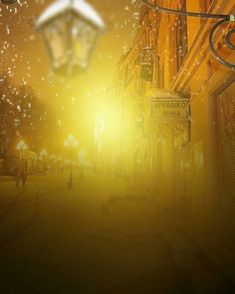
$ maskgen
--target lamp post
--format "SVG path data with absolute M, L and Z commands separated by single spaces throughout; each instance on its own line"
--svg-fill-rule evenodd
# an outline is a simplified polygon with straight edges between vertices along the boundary
M 94 48 L 99 35 L 104 30 L 105 25 L 101 17 L 91 5 L 86 2 L 86 0 L 57 0 L 47 8 L 38 19 L 36 26 L 40 31 L 42 33 L 49 56 L 54 70 L 70 75 L 79 70 L 87 68 Z
M 42 162 L 43 168 L 43 173 L 47 172 L 46 171 L 46 162 L 45 162 L 48 155 L 48 153 L 46 149 L 42 149 L 39 155 L 39 160 L 43 161 Z
M 71 133 L 66 141 L 65 139 L 64 146 L 64 147 L 68 149 L 70 153 L 70 174 L 68 184 L 68 188 L 71 189 L 73 188 L 73 150 L 78 147 L 78 142 Z
M 82 148 L 79 153 L 79 157 L 80 171 L 80 178 L 83 179 L 84 175 L 84 170 L 86 162 L 86 157 L 87 153 L 85 149 L 83 148 Z
M 19 153 L 19 159 L 21 167 L 22 168 L 23 161 L 24 151 L 28 149 L 28 147 L 22 139 L 17 145 L 16 148 Z
M 39 155 L 39 159 L 42 160 L 44 160 L 48 155 L 47 151 L 45 150 L 47 149 L 43 149 L 40 153 Z

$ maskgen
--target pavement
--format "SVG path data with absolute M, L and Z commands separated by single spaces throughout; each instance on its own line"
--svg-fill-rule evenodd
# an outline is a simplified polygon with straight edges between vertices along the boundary
M 153 203 L 146 192 L 141 190 L 130 189 L 130 184 L 119 178 L 109 177 L 87 173 L 83 179 L 79 179 L 79 173 L 74 174 L 74 189 L 67 189 L 68 172 L 61 174 L 57 173 L 30 177 L 25 187 L 17 187 L 11 178 L 0 179 L 0 292 L 5 294 L 12 293 L 16 294 L 27 293 L 33 294 L 56 293 L 108 294 L 169 293 L 175 294 L 194 293 L 235 293 L 232 283 L 228 276 L 174 217 L 164 212 L 161 207 Z
M 191 218 L 178 220 L 180 225 L 188 236 L 194 240 L 208 255 L 210 259 L 211 258 L 218 268 L 220 268 L 224 273 L 231 281 L 235 281 L 235 225 L 233 219 L 229 218 L 222 214 L 214 211 L 198 210 L 193 213 Z

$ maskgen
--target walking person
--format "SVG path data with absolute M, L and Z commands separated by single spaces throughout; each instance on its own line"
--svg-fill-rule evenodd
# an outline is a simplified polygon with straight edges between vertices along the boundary
M 27 178 L 27 174 L 25 168 L 23 168 L 21 174 L 22 184 L 24 188 L 26 183 Z

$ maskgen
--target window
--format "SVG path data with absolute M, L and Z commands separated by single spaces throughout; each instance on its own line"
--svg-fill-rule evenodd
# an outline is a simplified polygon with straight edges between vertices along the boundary
M 184 58 L 188 51 L 188 46 L 187 27 L 187 17 L 183 15 L 180 15 L 178 18 L 177 28 L 176 33 L 176 49 L 177 65 L 177 69 L 178 71 L 180 67 L 183 62 Z M 179 9 L 183 11 L 186 11 L 186 0 L 181 0 L 180 2 Z

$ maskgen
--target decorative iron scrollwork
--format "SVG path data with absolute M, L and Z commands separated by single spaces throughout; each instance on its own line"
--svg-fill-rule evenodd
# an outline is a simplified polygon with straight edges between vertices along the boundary
M 209 36 L 209 45 L 212 52 L 216 59 L 225 66 L 231 69 L 231 70 L 235 70 L 235 64 L 232 63 L 227 61 L 220 55 L 218 51 L 215 47 L 214 44 L 214 35 L 218 28 L 219 28 L 223 25 L 231 22 L 235 23 L 235 15 L 216 14 L 202 13 L 191 12 L 179 10 L 172 9 L 149 3 L 148 0 L 140 0 L 143 4 L 154 11 L 163 12 L 172 14 L 188 16 L 204 18 L 211 19 L 221 19 L 221 20 L 214 24 L 211 29 Z M 224 38 L 225 40 L 225 44 L 229 49 L 234 50 L 235 50 L 235 44 L 233 44 L 232 37 L 235 33 L 235 28 L 229 28 L 229 30 L 225 36 Z
M 221 56 L 216 48 L 215 49 L 214 42 L 214 35 L 217 30 L 218 29 L 223 25 L 232 21 L 229 19 L 223 19 L 215 24 L 212 28 L 209 36 L 209 40 L 210 48 L 212 52 L 218 61 L 224 65 L 234 70 L 235 70 L 235 64 L 231 63 L 227 61 Z M 232 39 L 232 35 L 235 34 L 235 28 L 230 28 L 228 32 L 226 34 L 224 38 L 225 42 L 225 45 L 232 50 L 235 50 L 235 44 L 233 44 Z

